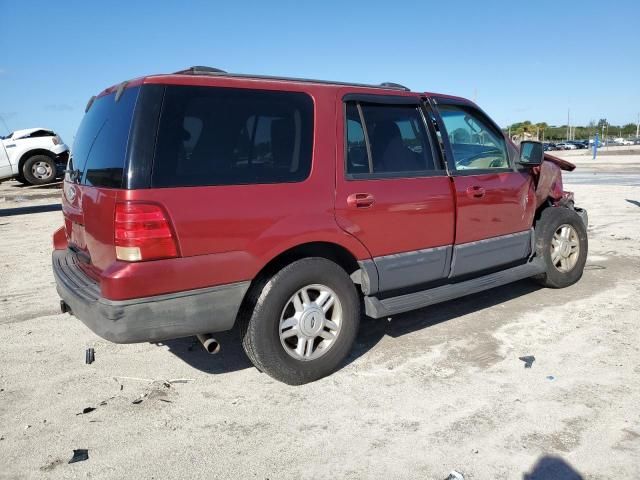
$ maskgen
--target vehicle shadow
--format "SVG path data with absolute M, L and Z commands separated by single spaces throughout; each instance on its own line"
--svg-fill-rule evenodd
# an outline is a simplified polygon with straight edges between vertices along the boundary
M 536 463 L 531 471 L 531 472 L 523 474 L 523 480 L 582 480 L 584 477 L 567 462 L 559 457 L 547 455 L 540 458 Z
M 197 369 L 206 373 L 217 374 L 227 373 L 253 367 L 244 351 L 241 342 L 239 329 L 235 328 L 227 332 L 220 332 L 213 335 L 221 346 L 220 352 L 214 355 L 207 353 L 196 337 L 190 337 L 171 340 L 155 344 L 159 346 L 164 345 L 173 354 L 192 367 Z
M 638 207 L 640 207 L 640 201 L 628 199 L 625 199 L 626 201 L 627 202 Z
M 359 332 L 353 349 L 341 367 L 342 368 L 364 355 L 386 336 L 395 338 L 445 322 L 456 317 L 482 310 L 530 293 L 542 288 L 531 280 L 523 280 L 504 287 L 493 289 L 407 313 L 394 316 L 394 322 L 389 322 L 384 319 L 371 319 L 363 315 Z M 207 353 L 195 337 L 165 341 L 157 344 L 167 347 L 169 351 L 194 368 L 212 374 L 227 373 L 253 367 L 242 348 L 239 330 L 235 328 L 228 332 L 222 332 L 214 335 L 221 345 L 220 353 L 213 355 Z
M 61 204 L 57 203 L 58 204 L 53 204 L 30 206 L 21 207 L 7 208 L 0 209 L 0 217 L 5 217 L 38 213 L 57 211 L 61 211 Z
M 395 338 L 445 322 L 449 320 L 494 306 L 533 292 L 543 287 L 531 280 L 525 279 L 500 288 L 495 288 L 417 310 L 393 316 L 393 321 L 389 322 L 384 319 L 371 319 L 367 317 L 363 317 L 359 334 L 354 347 L 346 363 L 350 363 L 371 350 L 383 337 L 388 336 Z

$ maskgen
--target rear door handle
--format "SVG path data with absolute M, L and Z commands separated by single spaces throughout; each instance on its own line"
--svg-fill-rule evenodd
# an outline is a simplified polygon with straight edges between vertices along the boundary
M 471 186 L 466 189 L 466 193 L 469 198 L 480 198 L 484 197 L 486 192 L 484 188 L 479 186 Z
M 369 193 L 355 193 L 347 196 L 347 205 L 352 208 L 369 208 L 375 203 L 375 199 L 373 195 Z

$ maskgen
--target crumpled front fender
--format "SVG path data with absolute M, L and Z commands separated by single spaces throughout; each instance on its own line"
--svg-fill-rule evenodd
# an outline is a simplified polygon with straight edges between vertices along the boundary
M 549 199 L 555 202 L 559 202 L 570 193 L 563 190 L 562 170 L 571 171 L 575 170 L 575 165 L 569 162 L 545 153 L 544 160 L 540 166 L 533 169 L 534 180 L 536 188 L 536 208 L 538 208 Z

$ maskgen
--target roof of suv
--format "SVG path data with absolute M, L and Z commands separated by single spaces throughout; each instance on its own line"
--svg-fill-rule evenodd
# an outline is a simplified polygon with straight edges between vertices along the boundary
M 145 84 L 160 84 L 205 85 L 209 83 L 205 79 L 216 80 L 214 79 L 236 80 L 239 84 L 245 81 L 270 83 L 311 84 L 315 87 L 338 88 L 352 87 L 356 89 L 371 89 L 373 93 L 383 93 L 404 96 L 435 96 L 445 98 L 455 99 L 469 103 L 470 101 L 462 97 L 426 92 L 415 92 L 400 84 L 392 82 L 384 82 L 378 85 L 321 80 L 302 78 L 230 73 L 213 67 L 195 66 L 174 73 L 150 75 L 133 79 L 110 87 L 101 92 L 98 96 L 109 94 L 121 88 Z

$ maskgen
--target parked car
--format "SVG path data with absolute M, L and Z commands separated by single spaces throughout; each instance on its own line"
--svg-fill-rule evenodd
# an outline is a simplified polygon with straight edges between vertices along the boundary
M 559 149 L 562 150 L 576 150 L 577 148 L 574 144 L 567 142 L 562 142 L 564 143 L 560 143 L 556 144 Z
M 32 129 L 17 130 L 4 137 L 0 137 L 0 181 L 5 179 L 14 178 L 23 183 L 35 185 L 39 185 L 53 182 L 57 178 L 61 177 L 68 159 L 68 148 L 57 134 L 50 130 L 42 128 L 30 128 Z
M 573 284 L 581 277 L 587 254 L 586 212 L 574 206 L 573 196 L 562 189 L 561 170 L 573 170 L 573 164 L 543 154 L 540 142 L 523 142 L 518 149 L 477 105 L 464 98 L 412 91 L 396 84 L 368 85 L 230 74 L 214 69 L 196 67 L 173 74 L 148 76 L 110 87 L 91 100 L 77 133 L 63 187 L 64 226 L 54 233 L 53 269 L 63 312 L 71 312 L 101 337 L 117 343 L 162 341 L 195 334 L 210 352 L 220 348 L 212 334 L 238 326 L 246 354 L 258 369 L 285 383 L 302 384 L 328 375 L 345 361 L 358 331 L 362 305 L 368 317 L 383 318 L 533 276 L 546 287 L 560 288 Z
M 588 147 L 588 143 L 587 141 L 583 141 L 574 140 L 567 142 L 568 143 L 575 146 L 578 149 L 587 149 Z
M 543 143 L 543 150 L 546 151 L 554 151 L 559 150 L 559 149 L 555 143 Z

